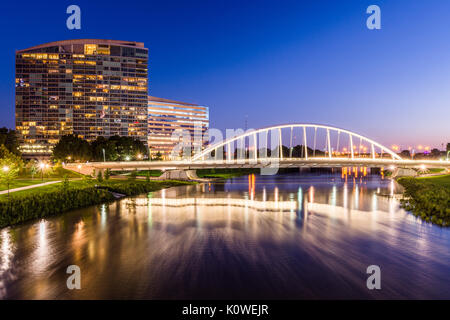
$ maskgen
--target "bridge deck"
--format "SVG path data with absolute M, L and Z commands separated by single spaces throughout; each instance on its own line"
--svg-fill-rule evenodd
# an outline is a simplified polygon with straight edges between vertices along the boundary
M 352 159 L 346 158 L 287 158 L 283 159 L 273 158 L 261 158 L 257 159 L 228 160 L 166 161 L 134 161 L 112 162 L 69 163 L 64 166 L 67 169 L 86 174 L 90 174 L 94 170 L 100 170 L 109 169 L 113 171 L 124 170 L 175 170 L 215 169 L 250 168 L 265 168 L 269 167 L 282 168 L 323 167 L 351 167 L 355 166 L 376 167 L 387 167 L 392 166 L 404 168 L 414 168 L 418 169 L 431 168 L 445 168 L 450 169 L 450 161 L 428 160 L 402 160 L 386 159 L 356 158 Z

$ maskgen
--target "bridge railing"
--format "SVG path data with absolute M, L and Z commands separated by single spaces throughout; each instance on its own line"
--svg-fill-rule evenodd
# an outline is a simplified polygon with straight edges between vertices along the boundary
M 400 156 L 385 146 L 371 139 L 348 130 L 319 124 L 304 124 L 298 123 L 273 126 L 245 132 L 210 146 L 192 157 L 191 161 L 209 160 L 230 162 L 231 161 L 252 161 L 257 162 L 268 158 L 272 163 L 289 158 L 298 158 L 307 160 L 313 158 L 347 158 L 352 159 L 359 158 L 384 159 L 401 160 Z

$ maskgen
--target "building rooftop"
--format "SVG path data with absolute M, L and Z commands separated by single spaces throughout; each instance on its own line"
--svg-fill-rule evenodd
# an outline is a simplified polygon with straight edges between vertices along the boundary
M 34 50 L 47 47 L 58 46 L 77 44 L 96 44 L 113 45 L 126 46 L 138 48 L 145 48 L 143 42 L 125 41 L 118 40 L 98 39 L 74 39 L 72 40 L 64 40 L 52 42 L 47 43 L 16 51 L 18 53 L 26 52 L 30 50 Z
M 167 103 L 183 105 L 192 106 L 198 106 L 200 105 L 190 103 L 182 102 L 168 99 L 155 97 L 153 96 L 148 96 L 148 101 L 152 101 L 156 102 Z

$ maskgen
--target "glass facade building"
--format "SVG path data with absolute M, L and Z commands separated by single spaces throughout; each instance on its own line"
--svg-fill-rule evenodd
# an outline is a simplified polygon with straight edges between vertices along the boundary
M 143 43 L 125 41 L 90 39 L 56 41 L 16 52 L 16 76 L 15 80 L 16 94 L 16 129 L 19 134 L 20 145 L 24 156 L 50 155 L 52 148 L 62 135 L 74 133 L 90 142 L 100 136 L 109 137 L 114 135 L 129 136 L 139 139 L 147 144 L 148 122 L 148 50 Z
M 207 131 L 209 127 L 209 111 L 208 107 L 183 102 L 148 96 L 148 144 L 150 148 L 150 154 L 154 157 L 159 154 L 164 160 L 174 160 L 179 159 L 183 155 L 178 152 L 173 152 L 175 147 L 181 143 L 183 136 L 175 132 L 181 130 L 185 133 L 184 137 L 189 134 L 190 144 L 192 148 L 192 155 L 197 150 L 203 149 L 204 144 L 208 142 Z

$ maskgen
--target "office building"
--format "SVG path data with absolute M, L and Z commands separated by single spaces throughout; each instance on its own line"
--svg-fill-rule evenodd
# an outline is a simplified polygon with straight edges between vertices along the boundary
M 177 151 L 173 152 L 175 147 L 182 144 L 187 145 L 186 141 L 182 142 L 183 136 L 177 133 L 181 130 L 190 137 L 190 144 L 192 148 L 192 155 L 196 151 L 201 150 L 208 140 L 207 133 L 209 126 L 209 108 L 204 106 L 149 96 L 148 99 L 148 143 L 152 157 L 160 156 L 163 160 L 177 160 L 184 155 Z
M 50 156 L 52 148 L 58 141 L 62 135 L 74 133 L 90 142 L 100 136 L 109 137 L 114 135 L 127 136 L 139 139 L 147 144 L 148 120 L 147 114 L 148 104 L 148 52 L 143 43 L 125 41 L 90 39 L 83 39 L 52 42 L 36 46 L 16 52 L 16 129 L 18 133 L 23 156 Z

